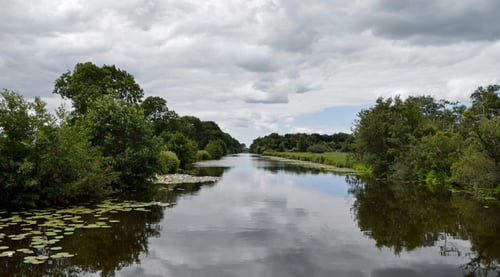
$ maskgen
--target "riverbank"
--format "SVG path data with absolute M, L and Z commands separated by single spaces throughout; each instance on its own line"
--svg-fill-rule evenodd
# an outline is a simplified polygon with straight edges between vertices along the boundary
M 274 160 L 281 161 L 308 168 L 322 170 L 344 174 L 365 174 L 367 171 L 360 166 L 350 161 L 350 154 L 346 153 L 338 153 L 334 152 L 330 153 L 316 153 L 294 152 L 264 152 L 263 157 Z

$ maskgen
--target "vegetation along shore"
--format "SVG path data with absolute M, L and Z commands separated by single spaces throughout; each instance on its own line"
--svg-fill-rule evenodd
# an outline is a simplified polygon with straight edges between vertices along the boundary
M 215 122 L 201 120 L 193 116 L 181 116 L 167 107 L 167 101 L 160 97 L 144 97 L 144 92 L 131 74 L 112 65 L 97 66 L 89 62 L 77 64 L 73 70 L 62 74 L 55 82 L 53 93 L 72 102 L 70 111 L 61 106 L 54 114 L 47 111 L 46 105 L 41 99 L 27 100 L 20 93 L 4 89 L 0 95 L 0 207 L 34 207 L 58 205 L 103 198 L 115 194 L 147 190 L 154 177 L 189 169 L 194 162 L 209 159 L 218 159 L 228 154 L 242 152 L 245 146 L 220 129 Z M 249 152 L 324 165 L 321 169 L 367 176 L 392 182 L 415 183 L 434 193 L 461 190 L 469 192 L 479 199 L 493 201 L 500 199 L 500 85 L 491 85 L 486 87 L 480 87 L 471 94 L 471 104 L 467 106 L 445 100 L 437 100 L 430 96 L 379 98 L 373 107 L 360 111 L 351 133 L 321 134 L 273 134 L 255 139 L 249 148 Z
M 90 62 L 76 64 L 74 70 L 62 74 L 55 82 L 53 93 L 71 101 L 73 107 L 69 110 L 61 107 L 53 114 L 47 111 L 45 103 L 39 98 L 29 101 L 17 92 L 4 89 L 0 95 L 0 207 L 33 207 L 66 205 L 70 203 L 101 199 L 109 195 L 147 190 L 156 175 L 174 173 L 181 169 L 189 169 L 195 161 L 209 159 L 218 159 L 227 154 L 242 152 L 242 146 L 237 140 L 221 130 L 215 122 L 204 121 L 192 116 L 181 116 L 167 107 L 165 98 L 151 96 L 144 99 L 144 92 L 131 74 L 112 65 L 97 66 Z
M 343 167 L 351 167 L 371 177 L 391 182 L 408 183 L 415 183 L 432 192 L 437 193 L 459 190 L 468 192 L 478 199 L 489 201 L 500 201 L 500 108 L 499 85 L 489 85 L 475 90 L 470 96 L 471 104 L 467 106 L 459 103 L 445 100 L 437 100 L 430 96 L 411 96 L 404 100 L 398 96 L 391 98 L 379 98 L 373 107 L 360 111 L 354 125 L 352 134 L 339 133 L 332 135 L 308 134 L 292 134 L 280 135 L 275 133 L 255 139 L 250 147 L 250 152 Z

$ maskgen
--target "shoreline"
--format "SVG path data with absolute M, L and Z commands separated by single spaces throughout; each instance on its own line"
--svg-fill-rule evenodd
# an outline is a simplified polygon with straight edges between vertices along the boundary
M 319 163 L 312 162 L 280 157 L 267 155 L 262 155 L 263 158 L 265 158 L 277 161 L 281 161 L 293 164 L 294 165 L 302 166 L 306 168 L 314 169 L 323 170 L 336 173 L 345 174 L 362 174 L 362 171 L 351 168 L 346 168 L 338 167 L 331 165 L 327 165 Z

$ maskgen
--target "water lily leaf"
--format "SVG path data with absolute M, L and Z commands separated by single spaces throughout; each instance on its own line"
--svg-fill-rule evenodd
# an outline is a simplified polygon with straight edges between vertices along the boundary
M 71 254 L 67 252 L 61 252 L 53 255 L 51 255 L 51 258 L 67 258 L 75 256 L 74 254 Z
M 26 254 L 33 254 L 34 252 L 33 250 L 25 248 L 20 248 L 22 249 L 18 249 L 15 251 L 20 252 Z
M 0 253 L 0 257 L 12 257 L 15 253 L 15 251 L 5 251 Z

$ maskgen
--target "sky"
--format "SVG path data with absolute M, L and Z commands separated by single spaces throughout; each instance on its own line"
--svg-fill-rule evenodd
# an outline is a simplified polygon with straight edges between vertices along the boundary
M 54 81 L 63 73 L 74 68 L 77 63 L 90 61 L 99 66 L 112 64 L 132 74 L 148 96 L 159 96 L 167 100 L 167 106 L 181 115 L 194 115 L 203 120 L 215 121 L 225 131 L 249 146 L 254 138 L 274 132 L 281 133 L 311 132 L 324 133 L 349 132 L 358 112 L 373 105 L 377 97 L 427 95 L 465 103 L 476 87 L 500 83 L 500 1 L 496 0 L 369 0 L 119 0 L 0 0 L 0 87 L 20 92 L 29 99 L 39 95 L 52 110 L 63 102 L 59 95 L 52 94 Z

